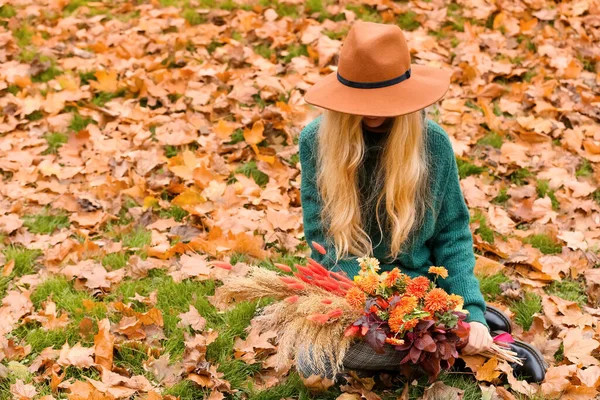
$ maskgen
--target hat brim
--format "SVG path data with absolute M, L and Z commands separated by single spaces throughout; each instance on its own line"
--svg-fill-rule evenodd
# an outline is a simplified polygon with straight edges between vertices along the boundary
M 408 114 L 422 109 L 436 102 L 443 97 L 449 88 L 451 71 L 421 65 L 411 64 L 411 78 L 397 84 L 381 88 L 371 89 L 362 89 L 349 87 L 339 82 L 337 78 L 337 72 L 333 72 L 310 87 L 306 93 L 304 98 L 307 103 L 326 109 L 350 114 L 379 117 L 388 117 Z

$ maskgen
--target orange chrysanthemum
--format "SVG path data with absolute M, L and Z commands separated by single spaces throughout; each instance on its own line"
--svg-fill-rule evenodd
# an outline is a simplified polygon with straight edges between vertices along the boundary
M 397 312 L 404 314 L 409 314 L 414 311 L 418 303 L 418 299 L 416 297 L 410 296 L 403 296 L 396 305 L 395 309 L 393 310 L 398 310 Z
M 460 295 L 452 294 L 450 295 L 449 295 L 448 299 L 450 306 L 451 309 L 461 309 L 464 304 L 464 300 Z
M 403 319 L 405 314 L 401 312 L 401 310 L 394 309 L 391 314 L 388 320 L 388 325 L 393 332 L 399 332 L 402 328 L 403 323 L 404 323 Z
M 411 319 L 413 320 L 405 321 L 402 326 L 402 330 L 407 331 L 412 329 L 418 324 L 419 320 L 420 319 Z
M 400 279 L 403 274 L 402 274 L 398 268 L 395 268 L 388 272 L 388 273 L 383 282 L 386 287 L 390 287 L 394 286 L 398 279 Z
M 356 282 L 357 286 L 365 292 L 369 294 L 374 294 L 377 289 L 379 285 L 379 276 L 375 274 L 366 274 L 361 277 L 361 279 Z
M 389 337 L 385 339 L 385 342 L 394 346 L 398 346 L 404 344 L 404 340 L 398 339 L 394 337 Z
M 362 308 L 366 301 L 366 294 L 362 290 L 357 287 L 351 287 L 347 292 L 345 297 L 348 303 L 353 307 L 358 308 Z
M 431 266 L 428 271 L 430 273 L 439 276 L 444 279 L 448 277 L 448 270 L 444 267 L 440 266 L 440 267 L 435 266 Z
M 447 311 L 449 303 L 449 296 L 443 289 L 439 288 L 435 288 L 428 293 L 425 297 L 425 310 L 432 314 L 438 311 Z
M 427 277 L 419 276 L 409 281 L 406 288 L 406 295 L 413 296 L 419 299 L 424 297 L 428 289 L 431 282 Z

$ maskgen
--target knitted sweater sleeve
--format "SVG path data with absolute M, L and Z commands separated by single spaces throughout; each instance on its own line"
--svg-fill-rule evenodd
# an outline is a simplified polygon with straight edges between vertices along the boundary
M 351 278 L 356 275 L 359 269 L 358 264 L 355 257 L 336 261 L 335 250 L 333 243 L 326 237 L 326 233 L 322 223 L 321 215 L 323 206 L 322 199 L 317 186 L 317 147 L 318 119 L 308 124 L 302 131 L 299 140 L 299 152 L 301 167 L 301 198 L 305 238 L 312 251 L 310 256 L 315 260 L 331 270 L 337 271 L 342 270 Z M 326 255 L 322 255 L 316 251 L 311 245 L 313 241 L 323 245 L 327 251 Z
M 469 227 L 470 215 L 460 187 L 457 164 L 452 146 L 446 134 L 441 127 L 436 126 L 436 147 L 440 147 L 436 152 L 440 157 L 439 163 L 441 173 L 445 178 L 437 181 L 446 186 L 440 190 L 441 195 L 439 212 L 430 244 L 435 265 L 446 267 L 449 274 L 448 278 L 438 280 L 438 285 L 448 292 L 460 295 L 464 298 L 464 308 L 470 312 L 466 321 L 475 321 L 480 322 L 487 326 L 484 316 L 486 305 L 485 301 L 480 290 L 479 282 L 474 274 L 475 258 L 473 250 L 473 238 Z

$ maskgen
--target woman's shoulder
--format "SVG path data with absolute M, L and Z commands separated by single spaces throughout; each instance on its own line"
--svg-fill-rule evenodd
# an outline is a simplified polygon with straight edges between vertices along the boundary
M 319 116 L 313 120 L 304 127 L 300 133 L 299 138 L 299 143 L 313 143 L 316 139 L 317 134 L 319 129 L 320 122 L 323 116 Z
M 454 157 L 454 151 L 449 137 L 446 131 L 435 121 L 427 119 L 427 146 L 429 153 L 437 159 L 441 157 L 445 158 Z

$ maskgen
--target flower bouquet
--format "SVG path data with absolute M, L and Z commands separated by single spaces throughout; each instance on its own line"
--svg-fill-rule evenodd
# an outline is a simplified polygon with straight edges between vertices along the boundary
M 436 285 L 437 278 L 445 279 L 449 272 L 443 267 L 433 266 L 428 271 L 436 277 L 432 282 L 426 277 L 411 278 L 397 269 L 379 273 L 379 261 L 373 258 L 358 258 L 361 270 L 353 281 L 343 274 L 328 270 L 309 257 L 307 266 L 295 265 L 296 272 L 286 265 L 274 264 L 281 272 L 255 266 L 246 278 L 227 278 L 215 294 L 219 302 L 268 298 L 276 300 L 262 309 L 255 319 L 261 330 L 275 330 L 278 335 L 277 365 L 282 367 L 302 348 L 311 347 L 317 367 L 324 375 L 328 365 L 336 375 L 341 370 L 343 358 L 352 342 L 358 339 L 364 340 L 378 353 L 384 353 L 384 346 L 392 346 L 403 356 L 400 364 L 421 367 L 433 382 L 442 370 L 450 368 L 458 356 L 458 351 L 467 344 L 470 329 L 466 319 L 468 311 L 462 309 L 463 301 L 461 296 L 447 293 Z M 496 345 L 490 355 L 515 362 L 515 354 Z M 326 253 L 322 246 L 313 242 L 313 247 L 322 254 Z

